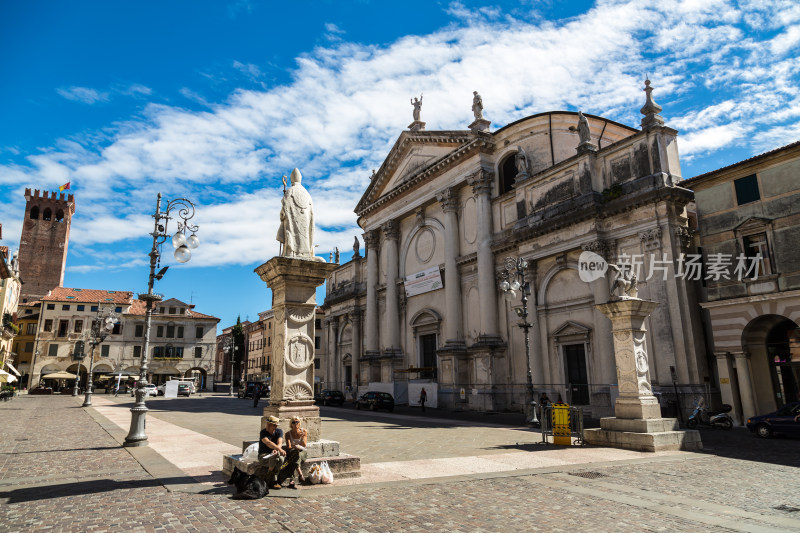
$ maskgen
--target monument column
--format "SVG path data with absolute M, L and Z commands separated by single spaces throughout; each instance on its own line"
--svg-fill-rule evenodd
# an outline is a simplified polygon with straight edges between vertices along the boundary
M 320 423 L 319 410 L 313 401 L 315 316 L 316 306 L 316 288 L 324 283 L 328 275 L 338 267 L 334 264 L 287 257 L 275 257 L 254 270 L 272 291 L 274 318 L 274 341 L 272 347 L 273 371 L 271 385 L 270 405 L 264 409 L 263 427 L 267 416 L 274 415 L 284 421 L 296 415 L 303 418 L 308 429 L 308 440 L 312 442 L 320 439 Z
M 700 436 L 696 430 L 682 431 L 678 430 L 677 418 L 661 418 L 660 406 L 653 394 L 650 380 L 644 321 L 659 304 L 635 297 L 635 283 L 631 287 L 632 296 L 613 298 L 606 303 L 595 306 L 611 321 L 619 395 L 615 404 L 615 417 L 601 418 L 600 429 L 589 429 L 584 431 L 584 438 L 587 443 L 644 451 L 685 450 L 703 449 Z
M 366 352 L 364 355 L 379 353 L 378 330 L 378 308 L 377 295 L 378 273 L 378 253 L 379 233 L 376 231 L 371 231 L 363 234 L 367 259 L 366 315 Z
M 396 221 L 391 220 L 383 224 L 382 228 L 385 237 L 386 253 L 386 297 L 385 325 L 384 349 L 388 351 L 400 351 L 399 306 L 396 283 L 398 275 L 398 242 L 399 233 Z
M 477 250 L 478 284 L 480 299 L 482 303 L 480 307 L 481 329 L 480 333 L 481 337 L 498 337 L 498 327 L 497 302 L 494 257 L 491 248 L 491 242 L 493 231 L 490 195 L 493 184 L 493 174 L 487 170 L 481 168 L 477 173 L 469 177 L 467 181 L 473 188 L 477 206 Z
M 460 253 L 458 225 L 458 216 L 459 200 L 456 192 L 452 188 L 448 188 L 437 195 L 437 200 L 441 203 L 445 216 L 445 297 L 447 314 L 444 326 L 445 340 L 447 345 L 458 344 L 463 345 L 463 327 L 461 282 L 456 260 Z

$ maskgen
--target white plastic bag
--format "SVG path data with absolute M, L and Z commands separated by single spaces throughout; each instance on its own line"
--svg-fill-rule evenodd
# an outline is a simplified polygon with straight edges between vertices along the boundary
M 245 450 L 241 458 L 243 462 L 251 463 L 258 460 L 258 455 L 259 443 L 256 442 L 248 446 Z
M 308 477 L 309 481 L 313 484 L 317 484 L 321 483 L 322 477 L 322 470 L 319 463 L 314 463 L 316 464 L 312 464 L 309 470 Z
M 323 461 L 320 466 L 322 472 L 321 479 L 322 484 L 329 484 L 333 483 L 333 474 L 329 466 L 327 461 Z

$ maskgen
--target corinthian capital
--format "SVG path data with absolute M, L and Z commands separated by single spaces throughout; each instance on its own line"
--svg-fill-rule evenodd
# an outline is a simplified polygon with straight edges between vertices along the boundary
M 391 220 L 384 223 L 381 228 L 384 233 L 386 239 L 391 240 L 397 240 L 399 235 L 399 231 L 397 221 Z
M 380 238 L 380 233 L 376 230 L 372 230 L 363 234 L 362 236 L 365 243 L 365 247 L 368 249 L 374 249 L 378 246 Z
M 453 188 L 447 188 L 437 194 L 436 198 L 441 204 L 444 212 L 455 212 L 457 213 L 459 205 L 459 200 L 458 196 L 456 192 Z
M 477 196 L 483 194 L 490 195 L 492 188 L 494 179 L 494 174 L 489 170 L 481 168 L 478 171 L 467 178 L 467 183 L 473 187 L 473 193 Z

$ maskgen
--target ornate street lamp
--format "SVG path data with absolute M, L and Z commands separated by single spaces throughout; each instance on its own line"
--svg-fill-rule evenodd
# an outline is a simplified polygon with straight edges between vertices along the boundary
M 163 211 L 161 207 L 162 196 L 159 192 L 155 212 L 152 216 L 155 220 L 152 247 L 150 253 L 150 268 L 147 293 L 138 295 L 139 299 L 145 301 L 147 306 L 145 315 L 144 344 L 138 381 L 136 387 L 136 403 L 131 409 L 132 416 L 130 430 L 123 445 L 127 447 L 131 447 L 147 445 L 147 437 L 145 431 L 146 414 L 147 410 L 145 403 L 149 349 L 149 336 L 155 303 L 163 299 L 162 295 L 153 292 L 154 282 L 161 279 L 169 267 L 164 267 L 157 274 L 155 270 L 160 264 L 161 246 L 169 237 L 175 249 L 174 256 L 179 263 L 186 263 L 191 257 L 191 249 L 197 248 L 199 241 L 196 235 L 198 227 L 189 223 L 195 214 L 195 205 L 184 197 L 169 201 Z M 171 237 L 167 230 L 168 223 L 175 211 L 177 211 L 177 229 Z M 187 230 L 191 232 L 190 236 L 186 237 Z
M 504 263 L 505 269 L 502 274 L 504 279 L 500 284 L 500 289 L 504 291 L 506 298 L 510 300 L 516 296 L 516 291 L 521 289 L 521 299 L 522 307 L 514 309 L 522 321 L 519 325 L 524 331 L 527 372 L 527 393 L 528 401 L 531 411 L 531 416 L 529 423 L 533 425 L 539 425 L 535 404 L 531 368 L 529 331 L 533 324 L 528 321 L 528 297 L 531 293 L 530 283 L 526 279 L 528 262 L 522 258 L 507 257 Z
M 88 337 L 89 342 L 92 346 L 90 358 L 90 365 L 88 373 L 88 378 L 84 401 L 81 407 L 92 407 L 93 368 L 96 346 L 104 341 L 108 335 L 112 332 L 115 326 L 119 321 L 118 315 L 109 308 L 103 309 L 98 303 L 98 310 Z

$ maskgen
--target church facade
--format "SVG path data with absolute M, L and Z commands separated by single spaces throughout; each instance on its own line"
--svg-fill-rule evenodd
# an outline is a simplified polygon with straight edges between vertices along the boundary
M 475 121 L 464 131 L 428 131 L 417 118 L 398 138 L 355 209 L 364 232 L 365 249 L 330 275 L 325 302 L 328 388 L 388 391 L 397 402 L 415 404 L 422 386 L 426 388 L 429 404 L 488 411 L 501 410 L 523 411 L 531 396 L 527 384 L 529 371 L 536 399 L 544 391 L 554 401 L 560 398 L 597 416 L 611 415 L 616 394 L 616 370 L 610 323 L 594 306 L 608 301 L 613 271 L 587 282 L 580 275 L 582 253 L 591 251 L 610 263 L 629 263 L 637 271 L 639 296 L 660 304 L 646 323 L 650 374 L 655 390 L 672 391 L 674 380 L 685 390 L 702 390 L 709 374 L 693 283 L 677 276 L 675 259 L 690 249 L 692 240 L 686 208 L 693 198 L 692 192 L 679 186 L 681 176 L 676 131 L 665 125 L 647 82 L 641 130 L 602 117 L 570 112 L 547 112 L 524 118 L 493 132 L 474 103 Z M 521 258 L 525 263 L 523 285 L 516 293 L 500 290 L 511 263 L 518 265 Z M 528 314 L 528 341 L 520 323 L 525 310 Z

